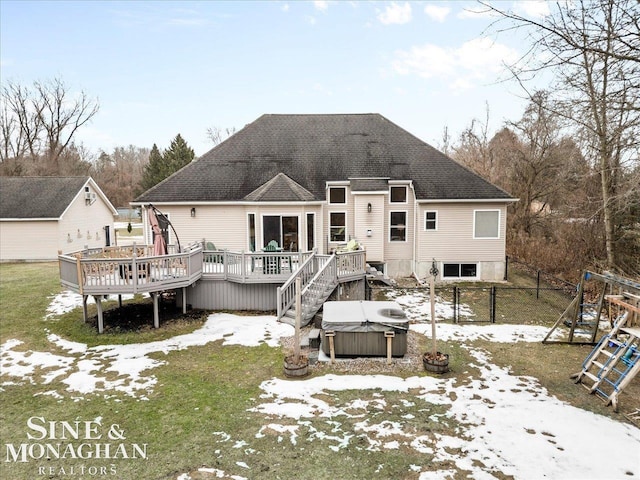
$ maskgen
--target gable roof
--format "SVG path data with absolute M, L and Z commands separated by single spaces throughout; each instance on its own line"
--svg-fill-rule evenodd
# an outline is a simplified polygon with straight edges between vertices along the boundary
M 90 182 L 99 192 L 112 211 L 116 212 L 114 208 L 102 193 L 90 177 L 85 176 L 81 177 L 0 177 L 0 219 L 59 219 L 73 200 L 83 189 L 86 184 Z
M 310 201 L 314 200 L 313 194 L 287 176 L 283 173 L 278 173 L 276 176 L 243 198 L 244 200 L 251 201 Z
M 315 200 L 325 200 L 326 181 L 345 181 L 351 178 L 371 178 L 395 180 L 412 180 L 417 200 L 512 199 L 510 195 L 456 162 L 379 114 L 341 114 L 283 115 L 265 114 L 199 158 L 138 197 L 135 203 L 158 202 L 234 201 L 257 200 L 256 195 L 250 195 L 282 172 L 293 182 L 310 193 Z M 268 200 L 286 200 L 291 191 L 278 199 L 274 189 Z

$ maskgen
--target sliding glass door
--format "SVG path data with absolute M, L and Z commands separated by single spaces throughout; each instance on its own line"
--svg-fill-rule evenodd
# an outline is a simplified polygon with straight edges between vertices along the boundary
M 275 240 L 280 248 L 286 251 L 299 251 L 299 229 L 298 227 L 299 221 L 297 216 L 266 215 L 262 217 L 263 225 L 263 248 L 270 242 Z

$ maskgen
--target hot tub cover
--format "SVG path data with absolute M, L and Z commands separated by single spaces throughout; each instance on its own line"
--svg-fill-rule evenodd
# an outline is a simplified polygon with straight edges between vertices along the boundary
M 322 330 L 328 330 L 348 332 L 375 332 L 394 331 L 398 333 L 406 332 L 409 327 L 409 321 L 402 309 L 396 302 L 386 301 L 332 301 L 324 303 L 323 312 Z

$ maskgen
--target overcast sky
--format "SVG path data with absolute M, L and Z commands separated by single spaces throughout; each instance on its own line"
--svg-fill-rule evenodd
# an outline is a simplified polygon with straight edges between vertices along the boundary
M 73 93 L 82 90 L 99 99 L 100 111 L 89 126 L 84 126 L 79 139 L 94 152 L 129 145 L 165 148 L 179 132 L 200 156 L 213 146 L 206 136 L 207 127 L 240 128 L 266 113 L 379 113 L 435 147 L 441 144 L 444 127 L 455 137 L 475 118 L 485 118 L 485 103 L 489 103 L 492 129 L 497 130 L 505 119 L 518 120 L 524 108 L 522 92 L 515 83 L 499 81 L 507 77 L 503 64 L 517 59 L 527 48 L 513 33 L 487 34 L 485 30 L 494 19 L 479 12 L 481 5 L 466 1 L 440 2 L 328 2 L 324 1 L 204 2 L 86 2 L 0 1 L 0 61 L 2 82 L 10 80 L 27 85 L 39 80 L 61 77 Z M 501 1 L 499 5 L 529 16 L 545 15 L 549 6 L 539 1 Z

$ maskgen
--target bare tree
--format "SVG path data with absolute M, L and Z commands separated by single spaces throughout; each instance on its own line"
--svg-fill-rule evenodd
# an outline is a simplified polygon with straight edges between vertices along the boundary
M 2 112 L 0 116 L 1 145 L 0 152 L 0 162 L 11 160 L 15 162 L 30 161 L 37 165 L 37 171 L 32 173 L 57 174 L 61 171 L 60 160 L 65 150 L 71 146 L 78 130 L 95 116 L 99 109 L 99 105 L 96 99 L 91 98 L 83 91 L 73 96 L 62 80 L 56 78 L 45 82 L 36 81 L 31 88 L 9 81 L 2 89 Z
M 149 149 L 130 145 L 126 147 L 117 147 L 109 154 L 101 152 L 93 166 L 92 174 L 104 192 L 113 204 L 117 206 L 125 206 L 135 198 L 138 186 L 142 178 L 144 168 L 149 158 Z
M 627 255 L 621 249 L 620 236 L 625 227 L 623 223 L 626 205 L 620 200 L 629 193 L 623 190 L 623 177 L 634 167 L 640 134 L 640 6 L 636 0 L 579 0 L 575 2 L 561 2 L 549 4 L 553 11 L 541 20 L 531 19 L 486 3 L 485 7 L 503 17 L 493 26 L 500 31 L 506 20 L 509 28 L 526 29 L 532 43 L 529 51 L 510 69 L 526 90 L 527 81 L 544 72 L 552 73 L 551 97 L 547 108 L 564 119 L 581 141 L 583 153 L 597 170 L 600 178 L 600 207 L 602 212 L 607 268 L 622 269 L 630 265 L 621 258 Z
M 495 183 L 499 180 L 499 172 L 497 172 L 494 163 L 494 159 L 489 145 L 490 139 L 489 133 L 490 111 L 488 104 L 485 105 L 485 117 L 484 121 L 474 118 L 466 129 L 462 132 L 456 145 L 452 146 L 452 157 L 467 166 L 486 179 Z
M 223 128 L 215 126 L 207 129 L 206 133 L 207 137 L 215 146 L 225 140 L 236 132 L 236 128 L 234 127 L 228 128 Z

